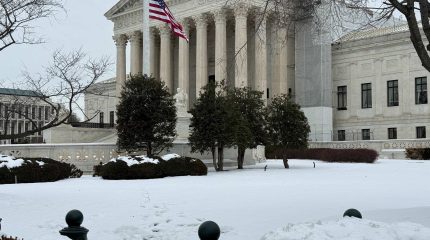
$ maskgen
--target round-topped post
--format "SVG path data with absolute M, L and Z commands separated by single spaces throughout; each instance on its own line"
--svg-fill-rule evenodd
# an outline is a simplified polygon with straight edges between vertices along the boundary
M 81 227 L 81 225 L 83 221 L 83 215 L 81 211 L 77 210 L 72 210 L 67 213 L 67 214 L 65 218 L 66 222 L 68 225 L 68 227 L 66 227 L 59 231 L 61 235 L 67 236 L 68 237 L 73 240 L 87 240 L 87 234 L 89 230 L 83 227 Z
M 221 232 L 219 227 L 215 222 L 211 221 L 207 221 L 203 223 L 202 223 L 199 228 L 198 231 L 198 235 L 200 239 L 201 240 L 218 240 Z

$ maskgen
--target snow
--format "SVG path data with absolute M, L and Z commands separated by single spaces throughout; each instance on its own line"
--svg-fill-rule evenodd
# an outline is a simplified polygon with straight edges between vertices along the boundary
M 9 169 L 15 168 L 16 167 L 20 167 L 24 162 L 24 160 L 22 159 L 15 159 L 14 157 L 5 155 L 0 155 L 0 168 L 1 168 L 5 166 Z
M 181 157 L 181 156 L 175 153 L 171 153 L 173 154 L 167 154 L 161 157 L 163 160 L 168 161 L 174 158 L 178 158 Z
M 351 239 L 358 240 L 367 240 L 371 239 L 380 240 L 386 240 L 403 239 L 407 240 L 411 239 L 416 240 L 428 240 L 430 233 L 430 228 L 426 228 L 419 224 L 411 223 L 403 223 L 389 224 L 381 222 L 346 217 L 335 221 L 329 221 L 323 222 L 319 221 L 315 223 L 290 224 L 283 228 L 265 235 L 261 240 L 347 240 Z
M 67 225 L 63 219 L 70 209 L 80 209 L 84 215 L 83 226 L 89 229 L 88 239 L 119 240 L 182 240 L 197 239 L 198 226 L 204 221 L 211 220 L 218 223 L 222 231 L 220 240 L 271 240 L 312 239 L 327 240 L 366 239 L 389 240 L 430 239 L 430 161 L 378 160 L 375 164 L 327 163 L 316 161 L 316 169 L 308 160 L 289 160 L 291 169 L 284 169 L 281 161 L 269 161 L 241 170 L 232 169 L 222 172 L 210 171 L 207 176 L 190 176 L 143 180 L 106 180 L 96 177 L 85 176 L 79 179 L 68 179 L 56 182 L 12 185 L 0 185 L 0 218 L 3 218 L 2 229 L 6 234 L 28 239 L 58 240 L 67 238 L 60 236 L 58 231 Z M 342 218 L 343 212 L 350 208 L 356 208 L 363 214 L 363 220 Z M 327 234 L 322 237 L 311 237 L 317 234 Z M 308 233 L 307 238 L 300 238 L 301 234 Z
M 129 167 L 133 165 L 145 163 L 150 163 L 157 164 L 160 162 L 156 159 L 153 159 L 143 155 L 141 156 L 137 156 L 134 158 L 129 156 L 119 156 L 121 157 L 111 159 L 110 162 L 117 162 L 117 160 L 126 162 Z M 138 160 L 136 158 L 139 158 L 143 160 Z

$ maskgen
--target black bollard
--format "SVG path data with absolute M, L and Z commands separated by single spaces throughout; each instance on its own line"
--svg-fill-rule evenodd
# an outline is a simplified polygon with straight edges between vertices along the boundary
M 347 217 L 345 216 L 351 217 L 355 217 L 361 219 L 362 219 L 362 215 L 361 214 L 358 210 L 354 209 L 351 208 L 351 209 L 346 210 L 343 215 L 343 217 Z
M 215 222 L 211 221 L 207 221 L 203 223 L 199 226 L 198 233 L 200 240 L 218 240 L 221 232 L 219 227 Z
M 65 220 L 68 225 L 68 226 L 59 231 L 61 235 L 67 236 L 68 237 L 73 240 L 87 240 L 87 234 L 89 230 L 85 228 L 80 226 L 82 224 L 83 220 L 83 213 L 78 210 L 72 210 L 67 213 Z

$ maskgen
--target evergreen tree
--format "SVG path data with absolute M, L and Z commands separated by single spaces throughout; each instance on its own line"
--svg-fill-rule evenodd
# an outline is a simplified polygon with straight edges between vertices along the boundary
M 234 128 L 233 132 L 234 143 L 238 149 L 238 155 L 237 159 L 238 163 L 238 169 L 242 169 L 243 167 L 245 152 L 247 148 L 254 148 L 258 145 L 266 143 L 266 123 L 264 103 L 262 99 L 263 93 L 249 88 L 235 88 L 228 91 L 228 100 L 233 109 L 233 116 L 230 121 L 230 125 Z
M 189 139 L 193 153 L 197 151 L 201 153 L 208 151 L 212 152 L 213 164 L 216 171 L 223 171 L 223 153 L 224 147 L 230 146 L 232 142 L 231 126 L 227 123 L 231 117 L 231 112 L 227 103 L 224 89 L 221 84 L 210 81 L 203 89 L 200 93 L 200 95 L 190 112 L 192 115 L 190 127 L 191 131 Z M 216 152 L 218 152 L 218 157 L 216 157 Z
M 275 146 L 282 148 L 284 152 L 283 157 L 285 168 L 289 167 L 285 152 L 286 149 L 298 149 L 307 148 L 308 144 L 308 137 L 310 129 L 307 119 L 304 114 L 300 109 L 300 106 L 293 101 L 289 96 L 284 94 L 274 98 L 268 108 L 268 124 L 271 143 Z
M 175 102 L 164 83 L 148 76 L 136 75 L 126 81 L 122 91 L 119 105 L 117 107 L 117 114 L 118 148 L 130 151 L 146 148 L 149 156 L 156 154 L 171 146 L 176 134 L 175 128 L 176 126 L 176 113 Z

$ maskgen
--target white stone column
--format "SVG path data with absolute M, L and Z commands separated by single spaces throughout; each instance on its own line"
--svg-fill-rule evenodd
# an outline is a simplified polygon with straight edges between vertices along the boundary
M 117 35 L 112 38 L 114 39 L 117 49 L 116 70 L 116 95 L 119 99 L 122 88 L 126 79 L 126 48 L 127 42 L 128 40 L 126 35 L 122 34 L 121 35 Z
M 217 82 L 226 81 L 227 75 L 227 43 L 226 16 L 225 9 L 222 9 L 215 12 L 214 11 L 215 26 L 216 30 L 215 37 L 215 78 Z
M 172 94 L 175 91 L 172 89 L 173 85 L 171 74 L 172 69 L 171 62 L 171 30 L 166 24 L 160 27 L 160 31 L 161 43 L 160 49 L 161 47 L 160 56 L 160 80 L 165 82 L 166 85 Z
M 204 14 L 194 17 L 196 25 L 197 34 L 196 45 L 196 94 L 198 98 L 201 88 L 207 84 L 208 80 L 208 64 L 207 41 L 207 16 Z
M 246 5 L 241 3 L 237 5 L 234 9 L 235 17 L 235 52 L 236 56 L 235 67 L 235 87 L 243 87 L 247 86 L 247 80 L 248 82 L 247 75 L 247 17 L 248 9 Z
M 179 69 L 178 87 L 182 89 L 187 95 L 188 97 L 189 93 L 189 43 L 185 40 L 181 38 L 179 38 Z M 189 21 L 188 19 L 184 19 L 181 23 L 182 24 L 184 33 L 188 36 L 189 36 Z
M 160 49 L 159 45 L 156 41 L 156 35 L 157 31 L 155 28 L 151 28 L 149 32 L 150 32 L 150 38 L 149 36 L 150 42 L 150 72 L 151 74 L 154 78 L 159 79 L 160 77 L 159 72 L 159 68 L 158 68 L 160 61 L 159 57 L 160 55 Z
M 130 71 L 132 75 L 136 75 L 140 73 L 142 73 L 142 57 L 141 59 L 142 53 L 142 33 L 139 31 L 135 31 L 129 35 L 131 49 L 130 54 Z
M 267 35 L 266 37 L 267 29 L 266 18 L 258 13 L 255 19 L 256 34 L 255 35 L 255 87 L 254 85 L 255 90 L 263 92 L 263 99 L 267 104 L 267 44 L 266 46 L 267 40 Z

